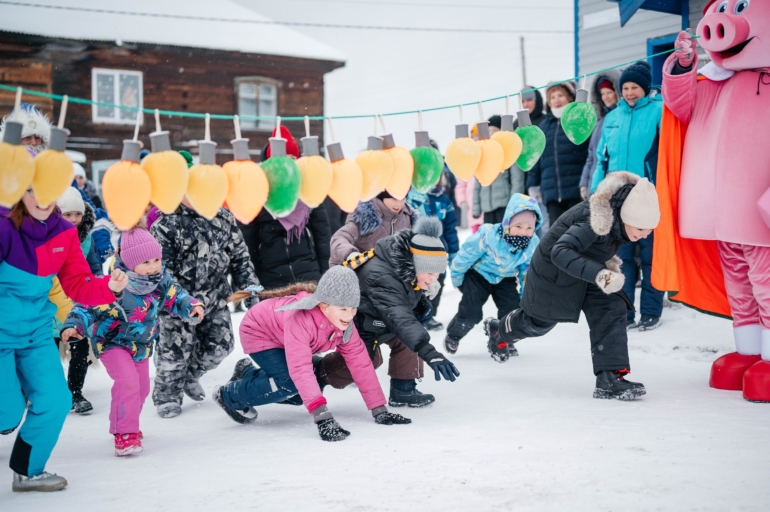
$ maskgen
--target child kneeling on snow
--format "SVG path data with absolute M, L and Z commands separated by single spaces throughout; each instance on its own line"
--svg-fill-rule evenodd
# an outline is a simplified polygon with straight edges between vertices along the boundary
M 110 416 L 110 433 L 114 435 L 116 457 L 141 452 L 143 436 L 139 428 L 139 418 L 143 404 L 150 391 L 149 362 L 158 333 L 158 316 L 161 309 L 176 317 L 198 322 L 204 317 L 204 310 L 200 302 L 174 283 L 172 276 L 163 268 L 161 246 L 146 229 L 135 228 L 122 234 L 119 250 L 115 257 L 114 268 L 122 270 L 128 277 L 129 283 L 116 302 L 109 305 L 88 308 L 77 304 L 65 321 L 60 338 L 65 342 L 90 337 L 94 352 L 104 365 L 110 377 L 114 380 Z
M 387 425 L 412 423 L 408 418 L 387 412 L 386 401 L 365 346 L 353 322 L 360 299 L 358 280 L 353 270 L 336 265 L 324 274 L 312 294 L 302 290 L 313 290 L 312 283 L 298 283 L 282 289 L 260 293 L 260 297 L 273 296 L 250 308 L 240 325 L 240 339 L 244 350 L 259 367 L 254 367 L 248 357 L 238 363 L 230 382 L 215 389 L 213 398 L 233 420 L 241 424 L 251 423 L 257 419 L 257 413 L 252 407 L 280 402 L 300 405 L 292 397 L 299 396 L 316 424 L 321 438 L 326 441 L 341 441 L 351 434 L 337 423 L 328 409 L 319 384 L 314 373 L 313 355 L 335 349 L 345 360 L 367 406 L 371 411 L 376 423 Z M 251 294 L 245 291 L 234 294 L 230 299 L 237 301 Z
M 626 311 L 634 307 L 622 291 L 624 276 L 620 269 L 621 262 L 615 255 L 621 245 L 646 238 L 659 223 L 660 211 L 655 187 L 646 179 L 631 173 L 618 171 L 609 175 L 603 180 L 590 200 L 582 202 L 564 213 L 545 235 L 535 251 L 528 274 L 520 309 L 500 319 L 486 319 L 485 326 L 491 347 L 546 334 L 560 322 L 578 322 L 581 311 L 585 314 L 590 331 L 591 350 L 596 384 L 593 398 L 633 400 L 647 393 L 642 384 L 627 381 L 623 378 L 630 370 L 626 324 Z
M 482 225 L 478 231 L 467 239 L 450 266 L 452 282 L 463 294 L 457 313 L 448 326 L 445 347 L 449 353 L 456 354 L 461 339 L 477 324 L 483 319 L 483 306 L 491 295 L 498 309 L 498 319 L 519 308 L 521 294 L 516 282 L 521 283 L 521 290 L 533 254 L 539 242 L 536 231 L 542 225 L 542 216 L 536 199 L 520 194 L 514 194 L 509 201 L 501 223 Z M 491 356 L 499 362 L 504 362 L 512 355 L 518 355 L 513 344 L 504 343 L 499 346 L 489 346 Z

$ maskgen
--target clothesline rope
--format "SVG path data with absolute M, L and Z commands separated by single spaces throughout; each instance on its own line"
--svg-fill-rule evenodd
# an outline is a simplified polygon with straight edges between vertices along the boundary
M 502 100 L 569 82 L 574 82 L 582 78 L 599 74 L 635 63 L 641 60 L 647 60 L 674 52 L 679 48 L 675 48 L 646 56 L 641 59 L 636 59 L 570 78 L 506 95 L 483 100 L 445 106 L 377 114 L 369 114 L 334 116 L 279 116 L 283 121 L 303 121 L 307 119 L 314 121 L 322 121 L 326 119 L 342 120 L 347 119 L 364 119 L 378 116 L 385 117 L 408 115 L 454 109 Z M 157 109 L 132 107 L 101 102 L 69 96 L 67 101 L 71 103 L 122 109 L 151 115 L 158 114 L 169 117 L 184 117 L 205 119 L 207 115 L 212 119 L 225 120 L 234 120 L 234 115 L 200 113 L 192 112 L 181 112 Z M 59 101 L 63 100 L 64 95 L 53 94 L 37 91 L 22 89 L 23 94 L 31 96 L 41 97 Z M 278 116 L 239 116 L 240 120 L 273 121 L 277 120 Z M 15 92 L 19 87 L 4 84 L 0 84 L 0 90 Z

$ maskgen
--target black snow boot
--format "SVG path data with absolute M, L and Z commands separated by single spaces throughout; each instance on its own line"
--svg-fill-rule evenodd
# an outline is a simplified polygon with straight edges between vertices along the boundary
M 626 401 L 632 401 L 646 394 L 646 391 L 643 384 L 627 381 L 624 377 L 624 373 L 611 370 L 607 370 L 598 372 L 596 379 L 596 386 L 593 397 L 599 399 L 616 399 Z
M 399 379 L 391 379 L 390 391 L 390 395 L 388 403 L 391 407 L 399 407 L 408 406 L 414 408 L 426 407 L 435 401 L 435 397 L 430 394 L 424 394 L 416 389 L 416 383 L 414 379 L 403 380 Z
M 640 332 L 648 331 L 656 329 L 661 326 L 660 317 L 648 315 L 642 315 L 642 316 L 638 325 L 638 328 Z
M 323 361 L 323 357 L 319 355 L 313 355 L 312 358 L 313 370 L 322 393 L 324 389 L 328 384 L 325 379 L 321 374 L 321 362 Z
M 257 420 L 258 413 L 253 407 L 249 407 L 239 410 L 230 409 L 225 403 L 222 397 L 222 386 L 217 386 L 214 391 L 212 398 L 225 412 L 229 417 L 238 423 L 243 424 L 250 424 Z
M 438 331 L 444 328 L 443 324 L 437 321 L 433 318 L 429 319 L 424 325 L 425 328 L 429 331 Z
M 93 406 L 88 400 L 84 398 L 81 392 L 77 391 L 72 393 L 72 406 L 71 411 L 77 414 L 85 414 L 89 413 L 93 410 Z
M 246 370 L 252 366 L 251 358 L 247 357 L 243 358 L 237 362 L 234 368 L 233 374 L 228 382 L 232 382 L 240 380 L 243 376 Z
M 450 335 L 446 335 L 444 342 L 445 350 L 451 354 L 455 354 L 458 351 L 460 339 L 454 337 Z
M 484 321 L 484 326 L 485 332 L 489 338 L 488 341 L 488 350 L 492 358 L 499 363 L 503 363 L 513 356 L 518 356 L 518 352 L 513 342 L 507 342 L 503 340 L 500 335 L 500 320 L 493 318 L 489 318 Z

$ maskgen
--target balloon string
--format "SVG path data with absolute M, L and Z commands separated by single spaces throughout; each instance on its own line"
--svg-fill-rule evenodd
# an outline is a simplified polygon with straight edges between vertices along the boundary
M 581 78 L 581 83 L 580 87 L 581 89 L 585 89 L 586 82 L 587 76 L 588 75 L 583 75 L 582 80 Z
M 234 120 L 233 118 L 236 139 L 241 139 L 241 130 L 239 117 L 238 115 L 234 115 Z
M 377 115 L 373 116 L 373 126 L 374 130 L 373 131 L 373 135 L 376 137 L 378 135 L 377 130 L 378 132 L 377 119 Z
M 479 120 L 482 121 L 484 120 L 484 116 L 482 102 L 478 102 Z
M 64 122 L 66 115 L 68 103 L 68 95 L 64 95 L 62 102 L 60 114 L 58 124 L 58 128 L 63 130 L 64 126 Z
M 423 131 L 423 122 L 422 111 L 418 111 L 418 123 L 419 131 Z
M 386 129 L 384 121 L 384 117 L 382 115 L 378 115 L 379 119 L 382 129 L 383 133 L 387 133 L 387 129 Z
M 282 138 L 281 135 L 281 129 L 280 131 L 281 125 L 281 118 L 282 117 L 278 116 L 276 118 L 276 126 L 275 131 L 277 139 L 278 138 Z
M 160 132 L 162 131 L 161 127 L 160 118 L 160 114 L 159 109 L 155 109 L 154 114 L 156 126 L 156 132 Z
M 135 125 L 134 132 L 133 141 L 136 142 L 138 141 L 138 136 L 142 119 L 143 117 L 142 113 L 137 113 L 137 117 Z
M 310 137 L 310 121 L 309 116 L 305 116 L 304 118 L 304 122 L 306 134 L 306 137 Z
M 20 107 L 22 95 L 22 87 L 18 87 L 16 92 L 14 112 L 14 116 L 13 117 L 14 121 L 17 121 L 20 115 Z
M 210 135 L 210 116 L 207 112 L 205 119 L 205 135 L 204 140 L 208 142 L 211 140 Z
M 326 118 L 330 133 L 331 138 L 331 142 L 335 142 L 336 138 L 334 132 L 333 125 L 331 117 Z
M 505 109 L 506 115 L 509 115 L 510 108 L 509 103 L 510 96 L 506 96 L 505 101 Z

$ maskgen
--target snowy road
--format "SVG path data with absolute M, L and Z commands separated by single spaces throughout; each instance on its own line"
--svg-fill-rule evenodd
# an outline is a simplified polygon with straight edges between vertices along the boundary
M 160 420 L 149 400 L 142 415 L 145 453 L 116 460 L 108 430 L 109 378 L 103 369 L 89 371 L 85 392 L 96 410 L 89 417 L 70 416 L 47 468 L 68 478 L 70 487 L 59 493 L 31 495 L 11 494 L 11 472 L 6 466 L 14 438 L 0 437 L 0 511 L 58 511 L 248 510 L 399 511 L 468 510 L 641 511 L 770 511 L 770 406 L 745 402 L 739 392 L 714 391 L 706 385 L 714 350 L 731 350 L 731 323 L 683 309 L 664 311 L 664 325 L 653 333 L 631 333 L 632 380 L 644 382 L 649 394 L 635 403 L 594 400 L 587 325 L 561 325 L 544 338 L 519 343 L 520 356 L 500 365 L 488 357 L 480 325 L 462 342 L 454 361 L 463 375 L 454 384 L 426 379 L 419 389 L 436 394 L 436 404 L 423 410 L 399 410 L 414 420 L 409 426 L 376 426 L 355 389 L 326 391 L 331 411 L 352 436 L 342 443 L 323 443 L 304 408 L 276 405 L 259 408 L 260 420 L 253 426 L 240 426 L 231 421 L 210 399 L 200 403 L 185 402 L 180 418 Z M 207 391 L 228 379 L 234 364 L 242 355 L 238 344 L 234 353 L 202 381 Z M 460 294 L 449 286 L 438 315 L 446 325 Z M 389 379 L 383 367 L 377 372 L 386 391 Z M 438 347 L 444 332 L 434 335 Z

